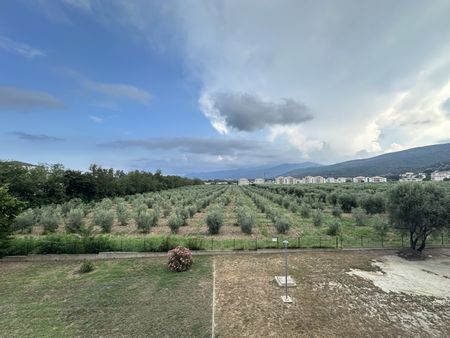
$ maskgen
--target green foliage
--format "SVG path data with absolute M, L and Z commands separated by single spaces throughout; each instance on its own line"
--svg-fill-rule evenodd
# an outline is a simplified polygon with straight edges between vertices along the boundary
M 42 210 L 39 218 L 39 222 L 43 227 L 45 232 L 47 233 L 56 231 L 61 223 L 62 223 L 62 219 L 60 211 L 58 208 L 47 207 Z
M 184 223 L 184 221 L 178 213 L 174 212 L 175 213 L 171 213 L 168 219 L 168 224 L 172 232 L 173 233 L 177 233 L 179 229 Z
M 335 217 L 340 218 L 342 214 L 342 208 L 338 204 L 334 206 L 333 205 L 332 211 L 332 215 Z
M 353 208 L 357 207 L 357 199 L 355 195 L 350 193 L 343 193 L 338 196 L 338 202 L 341 206 L 343 211 L 347 213 L 350 213 L 352 209 Z
M 435 231 L 450 226 L 450 200 L 448 192 L 445 191 L 443 187 L 432 183 L 406 183 L 396 185 L 389 191 L 388 198 L 388 208 L 390 223 L 396 228 L 409 231 L 410 235 L 410 249 L 421 252 L 425 247 L 428 236 Z
M 8 249 L 10 244 L 12 231 L 11 226 L 15 218 L 23 207 L 23 203 L 14 197 L 9 194 L 8 188 L 4 186 L 0 186 L 0 258 L 4 255 Z
M 362 226 L 366 225 L 367 217 L 366 211 L 362 208 L 358 207 L 352 209 L 352 215 L 355 220 L 356 225 L 358 226 Z
M 78 273 L 82 274 L 92 272 L 94 269 L 95 268 L 93 262 L 89 260 L 85 259 L 81 264 L 78 270 Z
M 375 233 L 382 238 L 386 237 L 387 234 L 389 229 L 389 225 L 387 221 L 383 218 L 379 216 L 377 216 L 373 218 L 372 222 L 373 228 Z
M 322 225 L 323 224 L 323 220 L 324 216 L 323 217 L 323 212 L 319 210 L 315 210 L 312 215 L 312 219 L 314 226 L 318 227 Z
M 247 234 L 251 234 L 253 225 L 256 223 L 256 216 L 252 209 L 246 206 L 242 206 L 244 207 L 239 207 L 236 209 L 237 213 L 238 224 L 240 227 L 242 232 Z
M 214 234 L 218 234 L 223 224 L 223 218 L 224 218 L 222 210 L 218 207 L 214 208 L 206 214 L 206 222 L 208 229 L 209 234 L 213 235 Z
M 120 225 L 125 226 L 128 224 L 130 218 L 130 214 L 128 210 L 127 205 L 124 203 L 119 203 L 116 208 L 116 212 L 118 221 L 120 224 Z
M 378 194 L 374 194 L 366 195 L 361 199 L 361 207 L 365 209 L 368 214 L 371 214 L 384 213 L 386 208 L 386 202 L 384 196 L 379 193 Z
M 65 227 L 67 232 L 72 233 L 80 233 L 84 224 L 84 212 L 83 210 L 79 208 L 74 208 L 76 209 L 71 209 L 68 213 L 66 217 Z
M 36 219 L 34 211 L 31 209 L 27 209 L 27 210 L 18 215 L 15 220 L 13 226 L 14 230 L 23 233 L 29 233 L 32 231 L 32 227 L 36 224 Z
M 308 204 L 304 203 L 302 203 L 300 207 L 300 215 L 305 218 L 309 218 L 311 214 L 311 208 Z
M 339 236 L 341 233 L 341 225 L 339 222 L 335 222 L 330 225 L 329 226 L 327 230 L 326 234 L 330 236 Z
M 93 213 L 92 220 L 93 224 L 94 224 L 101 227 L 103 231 L 103 232 L 108 233 L 110 232 L 114 222 L 114 212 L 108 209 L 103 209 L 101 205 L 99 207 L 95 209 Z
M 142 212 L 136 214 L 134 218 L 136 222 L 137 226 L 138 229 L 143 232 L 149 232 L 151 227 L 157 224 L 157 219 L 156 215 L 153 211 L 149 210 L 144 210 L 146 211 L 140 211 Z
M 190 250 L 184 247 L 177 247 L 169 251 L 168 256 L 169 254 L 168 265 L 168 269 L 175 272 L 181 272 L 186 271 L 190 269 L 193 263 L 192 252 L 191 254 Z
M 275 220 L 275 228 L 276 228 L 278 233 L 283 234 L 287 232 L 289 232 L 288 231 L 292 225 L 292 220 L 288 217 L 284 215 L 279 217 Z

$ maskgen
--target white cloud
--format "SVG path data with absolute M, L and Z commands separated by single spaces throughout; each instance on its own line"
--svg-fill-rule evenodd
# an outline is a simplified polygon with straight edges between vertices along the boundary
M 18 42 L 10 39 L 4 36 L 0 36 L 0 48 L 12 53 L 18 54 L 28 58 L 32 58 L 46 55 L 43 51 L 32 47 L 24 43 Z
M 93 122 L 99 124 L 103 123 L 104 121 L 104 119 L 100 117 L 92 115 L 88 117 L 90 118 L 89 119 Z
M 124 97 L 135 101 L 144 104 L 148 104 L 152 98 L 151 94 L 147 91 L 134 86 L 128 84 L 114 83 L 105 83 L 86 80 L 84 83 L 85 87 L 91 90 L 108 96 L 117 97 Z

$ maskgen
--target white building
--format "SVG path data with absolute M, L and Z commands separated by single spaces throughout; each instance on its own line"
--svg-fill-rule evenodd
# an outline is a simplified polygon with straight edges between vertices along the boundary
M 304 182 L 309 184 L 314 183 L 314 177 L 310 176 L 306 176 L 304 179 Z
M 345 177 L 338 177 L 336 180 L 337 183 L 343 183 L 350 182 L 353 181 L 349 178 Z
M 294 184 L 304 184 L 305 182 L 303 178 L 299 179 L 301 178 L 294 178 Z
M 434 181 L 444 181 L 444 179 L 450 179 L 450 171 L 444 171 L 440 172 L 436 171 L 436 172 L 431 173 L 431 180 Z
M 294 178 L 291 176 L 286 176 L 288 177 L 284 177 L 283 180 L 283 184 L 293 184 L 294 182 Z
M 327 183 L 335 183 L 338 181 L 333 177 L 327 177 L 325 181 Z
M 242 186 L 247 185 L 249 185 L 249 180 L 246 178 L 240 178 L 238 182 L 238 185 Z
M 265 183 L 265 179 L 263 178 L 257 178 L 254 180 L 254 184 L 261 185 L 259 184 L 263 184 Z
M 277 177 L 275 179 L 275 183 L 278 184 L 283 184 L 284 177 L 282 176 Z
M 399 181 L 404 182 L 417 182 L 422 181 L 426 178 L 426 174 L 422 173 L 416 174 L 412 172 L 407 172 L 402 174 L 401 173 Z
M 320 183 L 325 183 L 325 178 L 321 176 L 317 176 L 313 177 L 313 183 L 322 184 Z
M 356 176 L 358 177 L 354 177 L 353 180 L 354 183 L 364 183 L 368 181 L 368 178 L 363 176 Z
M 373 176 L 375 177 L 370 177 L 369 180 L 370 183 L 383 183 L 387 182 L 387 179 L 385 177 L 377 176 Z

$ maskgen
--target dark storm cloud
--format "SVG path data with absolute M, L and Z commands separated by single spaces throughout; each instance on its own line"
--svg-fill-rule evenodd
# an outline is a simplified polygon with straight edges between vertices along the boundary
M 143 148 L 151 150 L 178 150 L 195 154 L 222 155 L 232 155 L 240 152 L 263 151 L 264 142 L 249 140 L 226 139 L 210 138 L 202 138 L 180 137 L 178 138 L 155 138 L 139 140 L 119 140 L 99 145 L 102 146 L 116 148 L 128 148 L 132 147 L 137 148 Z
M 15 112 L 24 112 L 36 110 L 53 109 L 59 109 L 64 107 L 64 104 L 59 100 L 46 93 L 37 91 L 32 91 L 16 88 L 17 87 L 2 86 L 0 89 L 0 111 Z
M 52 136 L 44 134 L 33 134 L 22 132 L 15 131 L 17 132 L 15 132 L 10 133 L 20 139 L 30 141 L 38 141 L 55 142 L 64 141 L 65 139 Z
M 229 92 L 225 93 L 219 93 L 212 95 L 213 106 L 217 111 L 225 120 L 227 125 L 241 131 L 256 131 L 272 125 L 285 125 L 301 123 L 312 119 L 313 117 L 308 108 L 302 103 L 293 99 L 284 99 L 279 102 L 273 102 L 265 101 L 257 96 L 246 93 L 236 93 Z

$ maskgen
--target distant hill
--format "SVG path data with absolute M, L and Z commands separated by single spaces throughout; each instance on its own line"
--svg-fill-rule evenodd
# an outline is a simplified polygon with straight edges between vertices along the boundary
M 185 176 L 192 178 L 199 178 L 204 180 L 213 179 L 218 179 L 227 180 L 225 179 L 235 180 L 243 177 L 251 179 L 257 178 L 259 177 L 268 179 L 273 178 L 280 175 L 293 170 L 320 166 L 321 165 L 316 163 L 310 162 L 306 162 L 302 163 L 286 163 L 274 166 L 264 166 L 258 167 L 246 168 L 227 170 L 208 172 L 190 173 Z
M 333 176 L 333 177 L 342 176 L 373 176 L 377 175 L 384 176 L 395 176 L 408 171 L 440 170 L 450 169 L 450 143 L 446 143 L 421 147 L 385 154 L 370 158 L 364 159 L 353 160 L 335 164 L 312 168 L 303 168 L 286 171 L 283 176 L 289 176 L 300 177 L 310 175 Z

